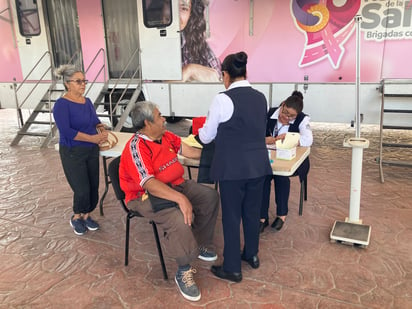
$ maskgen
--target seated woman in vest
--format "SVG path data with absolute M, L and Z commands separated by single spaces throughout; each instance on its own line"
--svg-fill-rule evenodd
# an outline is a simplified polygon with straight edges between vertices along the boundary
M 303 108 L 303 97 L 302 93 L 298 91 L 294 91 L 290 97 L 289 97 L 277 107 L 269 109 L 267 118 L 266 139 L 266 144 L 274 144 L 279 139 L 284 139 L 287 132 L 298 132 L 300 136 L 299 146 L 311 146 L 313 141 L 312 133 L 309 122 L 311 118 L 302 112 Z M 260 224 L 260 232 L 262 233 L 269 224 L 268 221 L 269 217 L 268 212 L 270 201 L 270 196 L 271 180 L 274 179 L 275 201 L 276 202 L 277 216 L 271 226 L 276 232 L 282 228 L 288 213 L 288 204 L 290 189 L 290 180 L 288 176 L 269 175 L 265 180 L 261 209 Z M 299 175 L 300 180 L 304 179 L 309 171 L 310 165 L 309 158 L 306 158 L 296 171 L 293 176 Z

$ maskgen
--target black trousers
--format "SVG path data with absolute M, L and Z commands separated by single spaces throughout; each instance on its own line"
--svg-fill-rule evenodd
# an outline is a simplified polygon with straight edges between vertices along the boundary
M 258 253 L 259 239 L 259 218 L 261 201 L 263 189 L 263 185 L 266 175 L 258 178 L 241 180 L 219 181 L 219 185 L 221 198 L 222 215 L 222 219 L 224 239 L 224 254 L 223 270 L 230 272 L 241 272 L 240 224 L 242 220 L 244 240 L 243 255 L 247 260 Z
M 59 150 L 61 161 L 66 178 L 74 194 L 73 199 L 73 212 L 76 214 L 84 214 L 92 212 L 96 207 L 98 202 L 99 196 L 98 190 L 99 186 L 99 149 L 97 145 L 92 147 L 82 147 L 78 146 L 69 148 L 65 146 L 60 145 Z
M 270 202 L 270 198 L 271 180 L 274 179 L 275 200 L 276 204 L 276 216 L 286 216 L 288 213 L 288 203 L 290 192 L 290 180 L 289 176 L 284 176 L 270 175 L 266 177 L 264 182 L 262 202 L 260 217 L 262 219 L 269 219 L 268 213 Z M 310 167 L 310 163 L 309 158 L 306 158 L 291 177 L 295 176 L 299 176 L 300 182 L 307 177 Z

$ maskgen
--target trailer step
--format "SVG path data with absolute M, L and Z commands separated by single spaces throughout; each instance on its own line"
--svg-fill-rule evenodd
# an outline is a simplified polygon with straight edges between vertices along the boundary
M 108 114 L 97 114 L 98 117 L 103 117 L 110 118 L 110 115 Z M 115 118 L 119 118 L 122 116 L 118 115 L 114 115 L 111 117 Z
M 49 121 L 29 121 L 28 119 L 27 123 L 33 124 L 44 125 L 53 125 L 56 123 L 54 122 L 49 123 L 51 122 Z
M 48 133 L 32 132 L 18 132 L 17 134 L 20 136 L 25 136 L 42 137 L 46 137 L 50 134 Z
M 117 103 L 113 102 L 112 101 L 113 108 L 116 104 L 119 106 L 127 106 L 129 101 L 130 100 L 124 100 L 127 102 L 122 102 L 123 100 L 122 101 L 117 104 Z M 105 105 L 109 106 L 110 104 L 110 102 L 97 102 L 99 103 L 94 103 L 94 105 L 103 106 L 107 106 Z

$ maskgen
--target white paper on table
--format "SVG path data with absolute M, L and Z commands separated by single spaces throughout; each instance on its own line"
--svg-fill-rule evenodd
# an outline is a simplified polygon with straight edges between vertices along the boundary
M 277 140 L 276 143 L 276 148 L 279 149 L 290 149 L 295 147 L 298 146 L 300 137 L 300 135 L 299 133 L 291 132 L 287 132 L 285 138 L 282 140 Z
M 196 140 L 194 135 L 191 134 L 185 138 L 182 138 L 182 142 L 183 142 L 192 147 L 197 148 L 202 148 L 204 147 L 200 144 L 199 144 L 197 140 Z

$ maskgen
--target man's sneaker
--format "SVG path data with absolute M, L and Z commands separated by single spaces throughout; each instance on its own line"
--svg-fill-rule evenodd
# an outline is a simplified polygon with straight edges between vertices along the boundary
M 87 230 L 84 220 L 82 218 L 74 219 L 73 220 L 74 215 L 73 214 L 70 220 L 70 224 L 73 229 L 75 234 L 78 235 L 83 235 L 85 234 Z
M 178 270 L 175 277 L 175 281 L 180 291 L 184 298 L 191 301 L 196 301 L 200 300 L 201 296 L 201 294 L 193 278 L 193 274 L 197 272 L 194 268 L 190 267 L 189 269 L 185 271 L 181 270 Z
M 99 224 L 91 218 L 90 214 L 84 221 L 85 225 L 86 226 L 88 230 L 92 230 L 92 231 L 100 229 L 99 228 Z
M 217 254 L 213 251 L 204 247 L 200 247 L 199 249 L 199 253 L 198 258 L 204 261 L 213 261 L 217 260 Z

